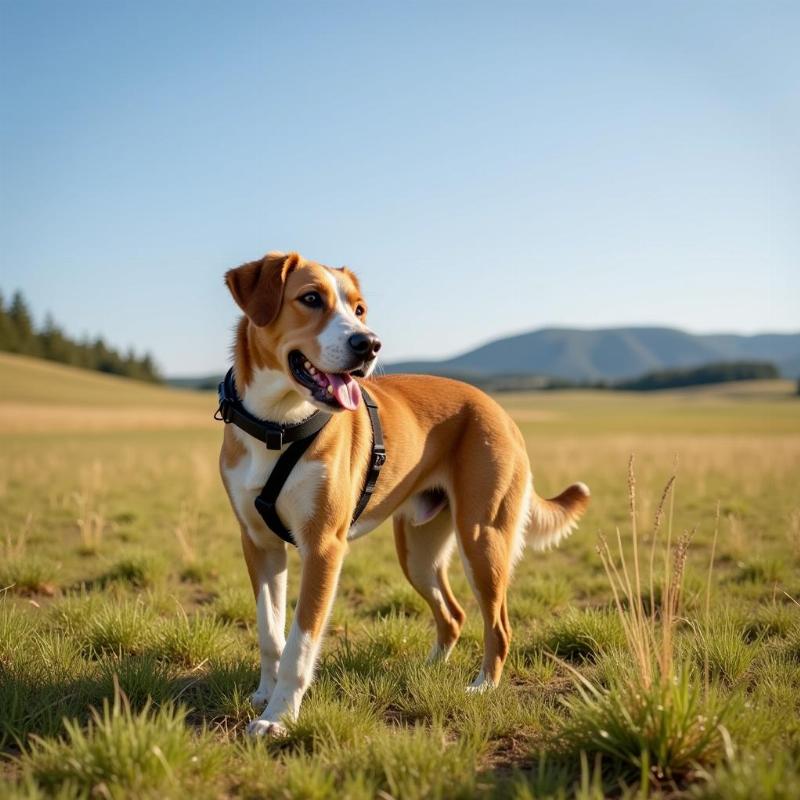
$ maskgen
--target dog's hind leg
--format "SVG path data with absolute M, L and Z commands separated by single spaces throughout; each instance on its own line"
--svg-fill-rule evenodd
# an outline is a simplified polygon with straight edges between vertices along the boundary
M 485 475 L 481 478 L 466 477 L 457 492 L 454 513 L 458 542 L 466 574 L 481 610 L 484 624 L 484 655 L 481 670 L 469 688 L 473 691 L 481 691 L 498 685 L 509 650 L 511 637 L 511 628 L 508 615 L 507 590 L 514 563 L 521 550 L 523 530 L 528 518 L 528 505 L 530 500 L 528 471 L 523 465 L 509 473 L 495 474 L 489 483 Z
M 474 690 L 481 690 L 498 685 L 510 646 L 511 632 L 507 609 L 507 589 L 512 560 L 510 548 L 502 531 L 493 526 L 474 522 L 461 524 L 458 530 L 459 544 L 465 571 L 481 610 L 484 623 L 484 656 L 480 672 L 470 687 Z
M 419 526 L 412 525 L 408 518 L 402 514 L 393 517 L 395 542 L 400 563 L 405 575 L 416 590 L 426 601 L 432 610 L 436 626 L 436 640 L 428 658 L 429 662 L 440 659 L 447 659 L 458 639 L 465 617 L 464 612 L 451 591 L 447 575 L 448 565 L 455 543 L 452 518 L 449 508 L 445 508 L 432 519 Z
M 242 546 L 256 602 L 256 610 L 261 666 L 259 686 L 251 698 L 252 705 L 262 707 L 268 703 L 277 681 L 280 658 L 285 645 L 287 560 L 286 545 L 275 537 L 269 548 L 261 548 L 256 545 L 243 527 L 242 530 Z

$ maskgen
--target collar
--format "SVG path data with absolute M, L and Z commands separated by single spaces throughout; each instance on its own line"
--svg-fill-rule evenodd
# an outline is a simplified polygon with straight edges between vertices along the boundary
M 226 374 L 218 388 L 219 406 L 215 418 L 235 425 L 242 430 L 266 444 L 267 449 L 280 451 L 285 444 L 297 441 L 316 434 L 328 423 L 332 415 L 318 410 L 300 423 L 284 424 L 263 420 L 250 413 L 243 405 L 236 390 L 232 367 Z

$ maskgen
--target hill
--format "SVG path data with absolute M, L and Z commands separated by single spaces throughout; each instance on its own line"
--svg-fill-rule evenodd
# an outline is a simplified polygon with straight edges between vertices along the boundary
M 591 330 L 549 328 L 498 339 L 449 359 L 405 361 L 387 365 L 386 372 L 418 372 L 468 377 L 503 375 L 540 375 L 574 381 L 616 381 L 660 370 L 697 367 L 710 363 L 743 360 L 763 360 L 775 363 L 785 377 L 797 377 L 800 372 L 800 334 L 766 334 L 751 336 L 727 334 L 698 335 L 672 328 L 631 327 Z
M 210 425 L 216 404 L 215 394 L 177 390 L 126 378 L 63 365 L 36 358 L 0 352 L 0 432 L 103 430 L 155 430 L 165 428 L 201 428 Z

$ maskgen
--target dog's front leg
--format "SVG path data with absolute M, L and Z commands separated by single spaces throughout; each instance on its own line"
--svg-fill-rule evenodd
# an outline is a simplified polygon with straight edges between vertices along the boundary
M 257 546 L 243 527 L 242 532 L 242 546 L 255 597 L 260 656 L 260 680 L 257 690 L 251 697 L 252 704 L 261 709 L 268 703 L 276 685 L 280 660 L 285 644 L 287 563 L 286 545 L 275 537 L 275 542 L 266 547 Z
M 276 685 L 268 704 L 260 718 L 251 722 L 247 732 L 253 735 L 282 735 L 286 731 L 281 721 L 286 718 L 296 719 L 302 699 L 311 682 L 326 621 L 331 608 L 346 547 L 343 534 L 341 539 L 332 533 L 322 539 L 301 547 L 302 568 L 299 599 L 290 633 L 280 661 Z

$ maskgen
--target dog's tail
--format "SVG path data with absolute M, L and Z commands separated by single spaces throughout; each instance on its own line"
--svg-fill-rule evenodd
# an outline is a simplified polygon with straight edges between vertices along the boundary
M 529 545 L 537 550 L 546 550 L 558 544 L 561 539 L 569 535 L 577 525 L 579 520 L 588 506 L 590 498 L 590 490 L 585 484 L 580 482 L 571 485 L 556 497 L 549 499 L 540 498 L 533 489 L 531 494 L 530 515 L 527 529 Z

